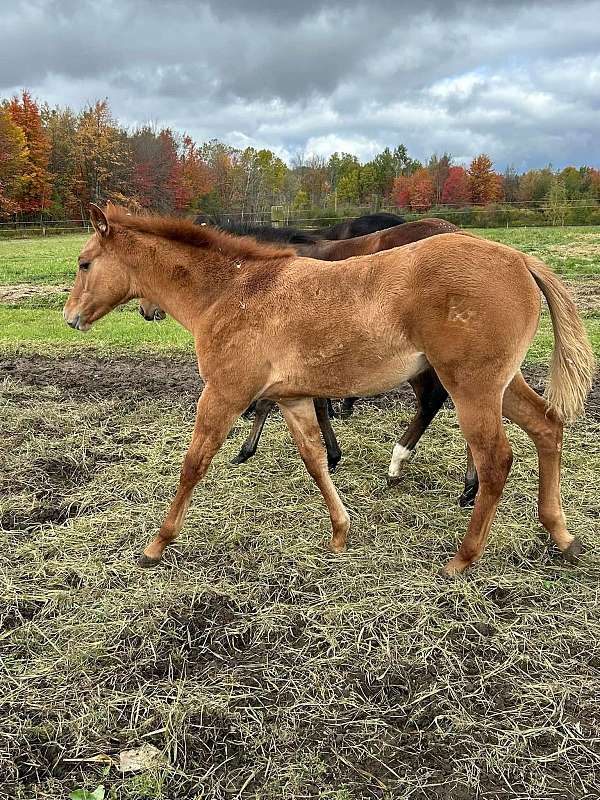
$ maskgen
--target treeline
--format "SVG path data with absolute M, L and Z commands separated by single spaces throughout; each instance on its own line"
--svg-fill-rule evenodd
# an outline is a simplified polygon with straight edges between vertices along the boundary
M 511 167 L 499 174 L 485 153 L 474 158 L 468 168 L 454 164 L 450 155 L 433 155 L 426 164 L 412 158 L 404 145 L 385 149 L 366 164 L 348 153 L 335 153 L 328 158 L 296 156 L 289 166 L 268 149 L 238 149 L 215 140 L 197 145 L 188 135 L 148 125 L 127 131 L 112 115 L 106 99 L 76 112 L 69 108 L 37 103 L 26 89 L 20 95 L 0 102 L 0 219 L 85 219 L 88 203 L 110 200 L 136 208 L 178 213 L 236 214 L 255 219 L 322 219 L 354 214 L 354 210 L 395 206 L 414 215 L 442 211 L 444 216 L 468 224 L 481 206 L 503 225 L 520 205 L 519 214 L 542 216 L 552 223 L 600 221 L 600 170 L 588 166 L 531 170 L 520 175 Z

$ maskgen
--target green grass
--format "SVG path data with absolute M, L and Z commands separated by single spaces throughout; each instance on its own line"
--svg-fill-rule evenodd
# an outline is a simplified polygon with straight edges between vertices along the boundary
M 484 229 L 473 229 L 473 232 L 483 237 L 506 244 L 536 256 L 550 266 L 559 274 L 573 278 L 600 274 L 600 226 L 580 227 Z
M 170 319 L 157 323 L 148 323 L 141 318 L 136 310 L 130 308 L 108 315 L 85 334 L 70 329 L 64 322 L 61 311 L 57 309 L 0 307 L 0 350 L 11 351 L 16 347 L 39 351 L 58 350 L 62 352 L 81 349 L 146 350 L 192 349 L 193 345 L 190 335 L 179 325 Z M 526 359 L 535 362 L 547 362 L 554 346 L 551 322 L 548 315 L 544 313 L 536 336 Z M 600 359 L 600 315 L 591 313 L 583 319 L 596 354 Z
M 150 323 L 143 320 L 137 311 L 127 310 L 109 314 L 86 333 L 75 331 L 67 326 L 60 311 L 55 309 L 25 308 L 0 306 L 0 349 L 6 350 L 17 344 L 39 350 L 39 345 L 58 350 L 95 349 L 189 349 L 193 348 L 192 338 L 185 329 L 171 319 L 158 323 Z
M 68 286 L 72 284 L 76 268 L 78 254 L 89 237 L 85 235 L 64 235 L 59 236 L 23 239 L 0 240 L 0 285 L 11 285 L 20 283 L 43 284 L 64 284 Z

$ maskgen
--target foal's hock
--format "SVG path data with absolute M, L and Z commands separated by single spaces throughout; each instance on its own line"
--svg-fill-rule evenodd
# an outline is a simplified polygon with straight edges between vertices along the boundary
M 308 470 L 322 492 L 330 514 L 333 534 L 330 546 L 335 552 L 344 549 L 351 521 L 328 472 L 311 397 L 370 395 L 385 391 L 433 367 L 454 402 L 460 424 L 481 481 L 466 536 L 444 571 L 453 575 L 473 563 L 483 551 L 513 456 L 503 428 L 502 415 L 516 422 L 532 437 L 538 451 L 540 474 L 538 507 L 540 519 L 566 557 L 576 556 L 580 545 L 567 530 L 559 492 L 562 423 L 581 413 L 595 367 L 585 330 L 567 290 L 553 273 L 539 261 L 503 245 L 453 233 L 344 262 L 314 262 L 311 269 L 293 252 L 169 218 L 125 215 L 120 209 L 91 207 L 95 232 L 79 256 L 80 269 L 63 313 L 68 324 L 82 332 L 116 306 L 134 297 L 151 297 L 193 334 L 205 387 L 199 401 L 194 434 L 182 467 L 178 491 L 157 536 L 145 548 L 141 566 L 158 564 L 166 547 L 180 532 L 193 491 L 239 415 L 254 399 L 269 398 L 279 405 Z M 546 401 L 526 385 L 519 368 L 539 323 L 540 289 L 548 301 L 556 340 Z

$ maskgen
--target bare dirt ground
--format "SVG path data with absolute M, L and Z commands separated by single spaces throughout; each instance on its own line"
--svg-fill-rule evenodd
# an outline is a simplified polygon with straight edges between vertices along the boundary
M 600 776 L 599 660 L 597 492 L 600 385 L 595 385 L 588 417 L 569 430 L 564 451 L 563 490 L 571 530 L 581 536 L 586 551 L 580 566 L 565 564 L 536 522 L 536 456 L 525 436 L 509 425 L 516 460 L 484 559 L 470 574 L 455 582 L 443 580 L 436 573 L 464 532 L 468 513 L 456 506 L 464 467 L 464 446 L 453 411 L 441 410 L 397 490 L 384 484 L 391 443 L 410 415 L 411 391 L 403 389 L 358 403 L 353 419 L 335 423 L 345 453 L 335 479 L 354 521 L 348 553 L 336 557 L 326 550 L 327 516 L 280 417 L 268 423 L 258 456 L 240 468 L 229 464 L 249 426 L 240 423 L 196 493 L 183 534 L 156 571 L 136 570 L 135 558 L 164 515 L 175 488 L 201 385 L 192 356 L 94 356 L 58 357 L 27 354 L 0 357 L 2 396 L 0 467 L 0 710 L 0 799 L 56 800 L 81 787 L 105 786 L 107 800 L 227 800 L 596 800 Z M 117 767 L 120 752 L 149 742 L 165 753 L 169 766 L 157 771 L 123 776 Z M 525 367 L 531 385 L 543 388 L 546 366 Z
M 69 292 L 71 287 L 67 286 L 30 284 L 17 284 L 13 285 L 0 285 L 0 303 L 13 304 L 32 297 L 45 296 Z
M 125 400 L 144 400 L 159 399 L 190 406 L 196 403 L 202 387 L 194 359 L 177 356 L 113 356 L 106 358 L 81 354 L 76 356 L 62 357 L 31 354 L 12 356 L 0 356 L 0 375 L 12 378 L 32 387 L 56 386 L 67 397 L 80 397 L 119 398 Z M 357 408 L 364 404 L 385 408 L 392 406 L 400 400 L 406 401 L 414 397 L 409 386 L 403 386 L 392 392 L 373 398 L 365 398 L 358 401 Z M 525 365 L 523 371 L 527 380 L 532 387 L 542 393 L 547 375 L 547 366 Z M 600 379 L 597 378 L 587 402 L 587 412 L 596 418 L 600 418 Z

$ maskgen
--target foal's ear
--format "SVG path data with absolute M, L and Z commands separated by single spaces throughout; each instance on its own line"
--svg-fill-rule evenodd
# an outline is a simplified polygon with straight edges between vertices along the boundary
M 109 223 L 102 209 L 97 205 L 93 203 L 90 203 L 89 209 L 92 224 L 95 230 L 100 236 L 104 238 L 108 236 L 110 229 Z

